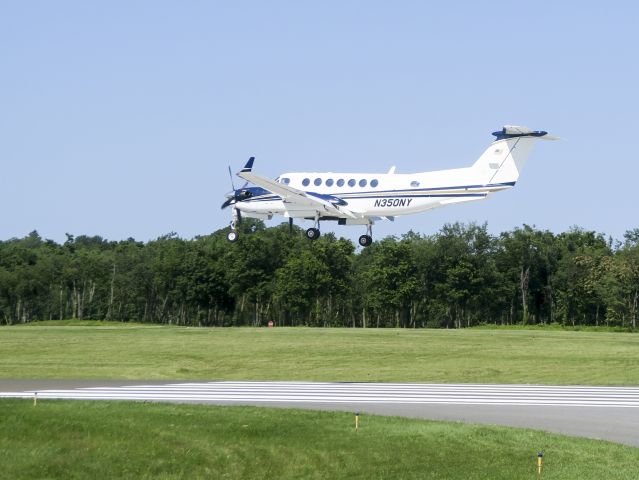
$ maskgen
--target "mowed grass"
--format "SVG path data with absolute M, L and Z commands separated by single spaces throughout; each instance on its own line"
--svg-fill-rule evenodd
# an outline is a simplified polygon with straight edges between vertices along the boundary
M 99 323 L 51 326 L 42 321 L 39 325 L 0 327 L 0 378 L 13 379 L 263 380 L 504 383 L 621 385 L 639 385 L 639 335 L 629 333 L 488 329 L 436 330 L 384 329 L 240 328 L 192 328 Z
M 542 479 L 636 479 L 639 468 L 639 449 L 601 441 L 581 439 L 530 430 L 362 415 L 359 432 L 354 431 L 353 414 L 293 410 L 122 402 L 40 401 L 35 408 L 29 400 L 1 399 L 0 404 L 0 477 L 15 479 L 130 478 L 323 479 L 536 479 L 535 454 L 541 450 L 545 453 Z

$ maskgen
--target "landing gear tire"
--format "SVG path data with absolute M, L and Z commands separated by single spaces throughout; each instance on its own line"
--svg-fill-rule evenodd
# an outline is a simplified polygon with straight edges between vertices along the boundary
M 230 243 L 234 243 L 238 240 L 239 236 L 238 234 L 235 230 L 231 230 L 227 235 L 227 239 Z
M 359 244 L 364 247 L 367 247 L 371 245 L 373 240 L 372 241 L 372 237 L 368 235 L 363 235 L 359 237 Z
M 316 228 L 310 228 L 306 230 L 306 237 L 310 240 L 316 240 L 320 235 L 320 230 Z

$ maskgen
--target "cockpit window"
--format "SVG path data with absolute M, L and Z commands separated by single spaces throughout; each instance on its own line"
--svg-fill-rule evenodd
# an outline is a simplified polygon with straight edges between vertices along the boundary
M 304 186 L 308 186 L 310 184 L 310 180 L 308 178 L 304 178 L 302 182 L 303 187 Z
M 290 179 L 286 177 L 280 179 L 280 183 L 285 184 L 283 185 L 288 185 L 290 183 Z
M 418 187 L 420 186 L 420 182 L 418 181 L 412 181 L 410 185 L 412 186 L 410 187 Z

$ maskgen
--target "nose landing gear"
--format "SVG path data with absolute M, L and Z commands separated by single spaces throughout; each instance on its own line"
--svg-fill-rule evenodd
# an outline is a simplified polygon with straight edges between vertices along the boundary
M 241 216 L 240 211 L 236 208 L 233 212 L 233 216 L 230 225 L 230 230 L 227 234 L 227 239 L 230 243 L 234 243 L 239 239 L 239 234 L 236 229 L 236 225 L 238 225 L 241 221 Z
M 227 240 L 231 243 L 233 243 L 237 241 L 239 237 L 238 233 L 234 230 L 230 230 L 227 234 Z

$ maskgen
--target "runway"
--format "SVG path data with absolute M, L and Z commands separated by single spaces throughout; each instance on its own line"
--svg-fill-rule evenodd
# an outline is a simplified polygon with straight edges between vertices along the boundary
M 255 382 L 196 382 L 172 383 L 124 382 L 18 381 L 1 380 L 0 385 L 0 397 L 32 397 L 37 393 L 39 399 L 128 400 L 271 406 L 366 412 L 380 414 L 528 427 L 574 435 L 605 439 L 639 447 L 639 388 L 628 387 L 552 386 L 528 385 L 453 384 L 369 383 Z

